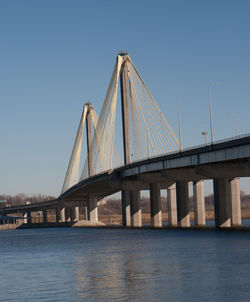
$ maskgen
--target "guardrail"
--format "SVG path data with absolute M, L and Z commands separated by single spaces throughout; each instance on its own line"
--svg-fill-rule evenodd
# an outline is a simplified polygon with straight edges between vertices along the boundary
M 212 143 L 208 143 L 197 145 L 180 150 L 180 149 L 178 150 L 166 153 L 159 154 L 157 155 L 151 156 L 147 158 L 142 159 L 131 162 L 131 164 L 139 163 L 140 162 L 146 160 L 148 160 L 163 156 L 169 155 L 180 154 L 185 152 L 188 151 L 194 150 L 205 147 L 212 147 L 215 145 L 217 145 L 223 143 L 234 141 L 245 138 L 249 137 L 250 139 L 250 133 L 246 134 L 231 137 L 215 141 Z M 115 168 L 121 168 L 122 166 L 118 167 Z

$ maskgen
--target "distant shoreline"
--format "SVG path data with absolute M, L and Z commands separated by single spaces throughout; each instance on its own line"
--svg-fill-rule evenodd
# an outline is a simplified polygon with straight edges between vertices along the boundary
M 118 214 L 107 214 L 105 215 L 99 215 L 99 221 L 104 223 L 107 224 L 113 223 L 116 224 L 121 224 L 122 222 L 122 215 Z M 150 213 L 142 213 L 142 223 L 145 224 L 151 223 L 151 220 Z M 214 211 L 212 210 L 206 210 L 206 221 L 210 221 L 214 220 Z M 242 219 L 250 219 L 250 209 L 242 209 Z M 163 223 L 167 223 L 168 221 L 168 214 L 166 213 L 162 213 L 162 219 Z M 193 221 L 194 221 L 194 214 L 192 211 L 190 214 L 190 220 Z
M 33 223 L 28 225 L 20 224 L 10 224 L 0 225 L 0 230 L 11 230 L 20 228 L 55 227 L 73 227 L 71 226 L 80 227 L 102 227 L 113 226 L 122 227 L 122 214 L 103 214 L 99 216 L 99 223 L 95 225 L 87 222 L 89 221 L 84 220 L 84 217 L 80 217 L 80 223 L 72 223 L 68 222 L 62 223 L 56 223 L 55 215 L 48 215 L 48 224 L 42 224 L 42 217 L 33 217 L 34 219 Z M 150 213 L 142 213 L 142 224 L 150 228 L 151 220 Z M 206 221 L 214 221 L 214 210 L 206 210 Z M 242 219 L 250 219 L 250 209 L 242 209 Z M 164 212 L 162 215 L 162 221 L 165 225 L 168 221 L 168 214 Z M 190 221 L 193 222 L 194 220 L 194 214 L 192 211 L 190 214 Z M 204 228 L 208 227 L 211 228 L 210 226 L 206 225 Z

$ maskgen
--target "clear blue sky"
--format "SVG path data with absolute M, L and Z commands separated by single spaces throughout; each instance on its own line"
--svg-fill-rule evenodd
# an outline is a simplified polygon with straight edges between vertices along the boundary
M 186 147 L 202 143 L 201 131 L 209 128 L 208 90 L 211 83 L 217 82 L 218 86 L 214 87 L 212 96 L 214 115 L 215 140 L 235 135 L 235 116 L 239 121 L 239 134 L 250 132 L 249 114 L 250 106 L 250 1 L 211 0 L 183 1 L 174 0 L 138 1 L 115 1 L 25 0 L 0 0 L 0 104 L 1 108 L 0 131 L 1 146 L 0 153 L 0 193 L 39 193 L 59 195 L 70 155 L 83 104 L 89 100 L 94 104 L 96 111 L 100 112 L 117 53 L 121 49 L 127 50 L 173 129 L 178 134 L 177 115 L 177 102 L 184 100 L 181 106 L 181 112 L 183 128 L 183 145 Z M 243 189 L 247 190 L 247 183 L 243 181 Z

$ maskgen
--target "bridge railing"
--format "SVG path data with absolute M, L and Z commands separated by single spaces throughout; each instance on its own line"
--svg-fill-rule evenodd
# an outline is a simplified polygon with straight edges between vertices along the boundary
M 231 141 L 238 140 L 243 138 L 250 137 L 250 133 L 246 133 L 248 134 L 244 134 L 231 137 L 223 139 L 217 140 L 212 143 L 210 142 L 194 146 L 183 149 L 183 151 L 186 151 L 200 148 L 208 146 L 212 146 L 216 144 L 225 143 Z
M 215 145 L 222 144 L 220 143 L 225 143 L 242 139 L 249 137 L 250 139 L 250 133 L 246 133 L 248 134 L 244 134 L 231 137 L 219 140 L 217 140 L 212 143 L 210 142 L 182 149 L 183 150 L 178 150 L 166 153 L 156 155 L 148 157 L 148 158 L 138 160 L 131 162 L 131 165 L 135 163 L 141 162 L 141 161 L 149 159 L 153 159 L 159 157 L 167 155 L 181 154 L 187 151 L 195 150 L 198 149 L 206 147 L 212 147 Z

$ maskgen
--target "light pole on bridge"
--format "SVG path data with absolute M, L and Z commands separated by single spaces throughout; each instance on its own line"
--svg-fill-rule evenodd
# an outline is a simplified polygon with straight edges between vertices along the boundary
M 211 137 L 211 144 L 213 144 L 213 125 L 212 110 L 212 106 L 211 97 L 211 93 L 212 87 L 216 86 L 218 84 L 216 83 L 212 83 L 210 87 L 209 88 L 209 101 L 210 117 L 210 121 Z
M 207 144 L 207 138 L 208 132 L 206 131 L 202 131 L 201 133 L 204 137 L 204 143 Z
M 184 102 L 183 101 L 179 101 L 181 102 L 178 102 L 178 117 L 179 133 L 179 143 L 180 151 L 182 151 L 182 145 L 181 130 L 181 123 L 180 108 L 180 104 Z
M 235 120 L 235 132 L 236 130 L 235 134 L 236 132 L 236 137 L 238 137 L 239 131 L 239 124 L 238 117 L 234 114 L 232 114 Z

